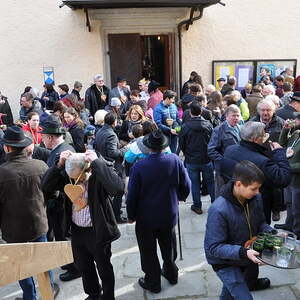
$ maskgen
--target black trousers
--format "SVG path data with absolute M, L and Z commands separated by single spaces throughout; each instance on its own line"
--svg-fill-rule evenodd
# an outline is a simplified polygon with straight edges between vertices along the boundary
M 259 268 L 258 264 L 252 263 L 252 262 L 246 267 L 241 267 L 241 271 L 243 272 L 245 277 L 245 281 L 249 289 L 253 289 L 255 286 L 258 278 L 259 272 Z
M 154 288 L 161 286 L 161 268 L 157 254 L 157 240 L 159 245 L 163 261 L 163 268 L 166 275 L 168 279 L 178 279 L 178 268 L 175 262 L 177 257 L 176 240 L 175 227 L 170 227 L 157 229 L 153 229 L 145 227 L 137 222 L 135 227 L 138 245 L 139 247 L 141 262 L 141 267 L 145 275 L 145 281 L 149 287 Z
M 115 281 L 113 267 L 110 260 L 112 255 L 111 250 L 111 244 L 101 245 L 95 243 L 95 234 L 93 228 L 89 227 L 87 228 L 79 227 L 72 223 L 72 249 L 74 258 L 74 262 L 76 266 L 81 273 L 85 293 L 92 297 L 97 297 L 101 294 L 101 290 L 103 290 L 103 300 L 114 300 L 114 289 Z M 95 262 L 96 262 L 98 273 L 102 282 L 102 288 L 99 282 L 96 269 Z

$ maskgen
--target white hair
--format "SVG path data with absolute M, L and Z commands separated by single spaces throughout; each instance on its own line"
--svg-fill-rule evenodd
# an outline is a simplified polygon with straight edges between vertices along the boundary
M 95 80 L 93 81 L 99 80 L 103 80 L 103 76 L 100 74 L 96 74 L 93 79 Z
M 265 100 L 272 101 L 275 105 L 280 104 L 280 98 L 276 95 L 270 95 L 266 96 Z
M 260 101 L 257 106 L 257 111 L 260 112 L 261 106 L 266 105 L 270 106 L 273 111 L 277 110 L 276 109 L 274 102 L 271 100 L 264 99 Z
M 103 110 L 100 110 L 96 111 L 96 112 L 94 116 L 95 123 L 96 125 L 100 125 L 104 123 L 104 118 L 107 113 L 107 111 Z
M 81 170 L 81 171 L 85 169 L 87 164 L 85 160 L 85 154 L 83 153 L 73 153 L 72 155 L 68 157 L 65 163 L 65 169 L 68 175 L 70 176 L 71 173 L 76 170 Z
M 241 93 L 237 90 L 235 90 L 231 92 L 231 96 L 232 95 L 236 98 L 238 98 L 238 101 L 241 97 Z
M 212 84 L 210 84 L 206 86 L 206 90 L 210 90 L 212 92 L 216 91 L 216 87 Z
M 260 137 L 264 136 L 265 132 L 265 124 L 264 124 L 260 122 L 255 122 L 249 121 L 242 126 L 240 132 L 241 139 L 242 139 L 246 141 L 251 141 Z
M 270 94 L 275 95 L 275 89 L 272 85 L 268 84 L 270 85 L 265 85 L 263 89 L 263 90 L 264 95 L 266 91 L 269 95 Z

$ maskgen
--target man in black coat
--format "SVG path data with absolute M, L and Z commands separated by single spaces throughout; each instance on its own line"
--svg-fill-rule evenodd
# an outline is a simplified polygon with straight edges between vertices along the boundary
M 240 144 L 230 146 L 226 148 L 224 155 L 224 159 L 221 164 L 221 174 L 227 181 L 231 179 L 233 170 L 236 163 L 245 160 L 251 161 L 262 170 L 266 179 L 260 190 L 263 202 L 265 215 L 267 223 L 271 224 L 271 212 L 273 201 L 273 191 L 274 187 L 281 188 L 287 187 L 291 180 L 291 170 L 286 155 L 286 150 L 280 146 L 277 142 L 270 142 L 271 152 L 266 149 L 263 145 L 268 136 L 265 131 L 265 125 L 259 122 L 247 122 L 241 129 L 241 140 Z
M 111 255 L 111 242 L 119 238 L 120 235 L 112 209 L 110 197 L 124 190 L 124 185 L 122 180 L 115 171 L 112 164 L 106 161 L 101 156 L 99 159 L 94 151 L 89 150 L 84 154 L 81 153 L 75 154 L 70 151 L 65 151 L 60 154 L 58 164 L 50 168 L 43 179 L 43 188 L 45 192 L 50 192 L 54 189 L 65 190 L 67 185 L 73 182 L 82 189 L 82 195 L 78 198 L 69 198 L 66 203 L 65 208 L 65 213 L 72 223 L 71 229 L 72 235 L 72 248 L 75 265 L 80 271 L 82 275 L 83 285 L 85 293 L 89 295 L 88 300 L 114 300 L 114 287 L 115 281 L 113 267 L 110 261 Z M 102 288 L 99 282 L 95 262 L 102 284 Z M 103 288 L 103 295 L 100 294 Z
M 206 185 L 212 201 L 215 199 L 214 180 L 214 174 L 213 165 L 207 153 L 207 148 L 213 129 L 211 124 L 201 116 L 202 107 L 197 101 L 193 101 L 190 106 L 191 119 L 184 123 L 180 131 L 179 140 L 180 147 L 185 157 L 185 162 L 192 185 L 193 204 L 191 208 L 196 214 L 202 214 L 201 190 L 201 180 L 200 173 L 202 173 L 204 184 Z
M 89 110 L 90 114 L 93 118 L 97 110 L 102 109 L 104 109 L 107 104 L 108 106 L 108 100 L 110 91 L 108 87 L 104 85 L 104 80 L 102 75 L 98 74 L 94 76 L 94 84 L 86 90 L 85 97 L 85 107 Z M 90 120 L 92 121 L 90 122 L 94 124 L 94 120 Z
M 123 170 L 122 164 L 124 155 L 127 150 L 125 147 L 121 148 L 118 137 L 114 131 L 114 127 L 116 126 L 116 120 L 117 122 L 116 115 L 112 112 L 105 114 L 104 122 L 105 122 L 103 127 L 97 132 L 95 140 L 95 150 L 97 151 L 107 160 L 114 163 L 114 165 L 119 175 L 122 176 Z M 118 223 L 124 223 L 128 221 L 121 217 L 122 211 L 121 211 L 123 192 L 121 192 L 114 197 L 113 204 L 114 212 Z
M 55 187 L 54 189 L 45 194 L 47 205 L 47 213 L 49 230 L 47 234 L 48 240 L 53 241 L 54 237 L 56 241 L 65 241 L 67 232 L 70 226 L 70 223 L 66 222 L 64 212 L 65 196 L 63 192 L 59 192 Z M 64 137 L 65 131 L 62 127 L 58 118 L 53 115 L 50 115 L 43 125 L 42 136 L 43 143 L 47 149 L 51 150 L 47 160 L 48 167 L 53 167 L 57 162 L 61 152 L 68 150 L 75 153 L 75 149 L 64 141 Z M 73 263 L 66 266 L 67 271 L 58 277 L 63 281 L 68 281 L 80 277 L 80 275 Z M 37 153 L 33 153 L 35 156 Z
M 289 120 L 294 120 L 296 116 L 296 115 L 300 113 L 300 92 L 295 92 L 290 98 L 290 102 L 283 107 L 278 109 L 276 112 L 276 115 L 284 120 L 291 119 Z

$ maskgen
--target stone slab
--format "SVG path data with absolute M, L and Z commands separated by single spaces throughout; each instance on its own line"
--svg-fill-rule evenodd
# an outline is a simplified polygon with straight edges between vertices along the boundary
M 270 279 L 272 287 L 295 284 L 295 279 L 292 273 L 288 270 L 281 269 L 269 266 L 261 266 L 259 272 L 259 277 L 267 277 Z M 299 276 L 298 279 L 299 281 Z
M 204 250 L 203 251 L 204 243 L 204 238 L 203 234 L 197 233 L 186 233 L 182 234 L 182 239 L 184 243 L 184 247 L 188 249 L 202 249 L 203 252 Z
M 158 294 L 154 294 L 146 291 L 146 300 L 159 299 L 171 299 L 175 298 L 184 297 L 188 298 L 201 296 L 206 294 L 206 290 L 204 282 L 204 276 L 203 272 L 193 272 L 191 273 L 187 273 L 179 274 L 178 284 L 173 286 L 168 283 L 163 277 L 162 280 L 162 291 Z
M 252 292 L 252 293 L 254 300 L 275 300 L 279 299 L 290 300 L 297 300 L 297 298 L 289 287 L 281 287 L 279 288 L 269 289 L 262 291 Z

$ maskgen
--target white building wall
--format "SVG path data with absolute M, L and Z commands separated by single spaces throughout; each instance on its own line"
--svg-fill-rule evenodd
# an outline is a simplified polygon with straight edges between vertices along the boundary
M 205 9 L 203 18 L 192 25 L 189 30 L 183 34 L 183 75 L 184 81 L 188 79 L 189 73 L 193 70 L 198 71 L 203 77 L 205 84 L 211 83 L 212 77 L 212 60 L 263 59 L 298 59 L 298 73 L 299 75 L 300 43 L 299 29 L 300 23 L 300 0 L 222 0 L 227 6 L 215 5 Z
M 53 66 L 56 84 L 68 83 L 71 89 L 75 79 L 80 81 L 84 84 L 83 91 L 89 86 L 94 74 L 103 72 L 102 61 L 101 42 L 99 30 L 100 26 L 96 20 L 92 22 L 93 32 L 89 33 L 85 23 L 85 15 L 82 10 L 73 11 L 67 7 L 59 8 L 60 0 L 8 0 L 0 3 L 0 91 L 8 97 L 15 115 L 18 115 L 20 94 L 27 85 L 35 87 L 42 91 L 43 79 L 43 66 Z

